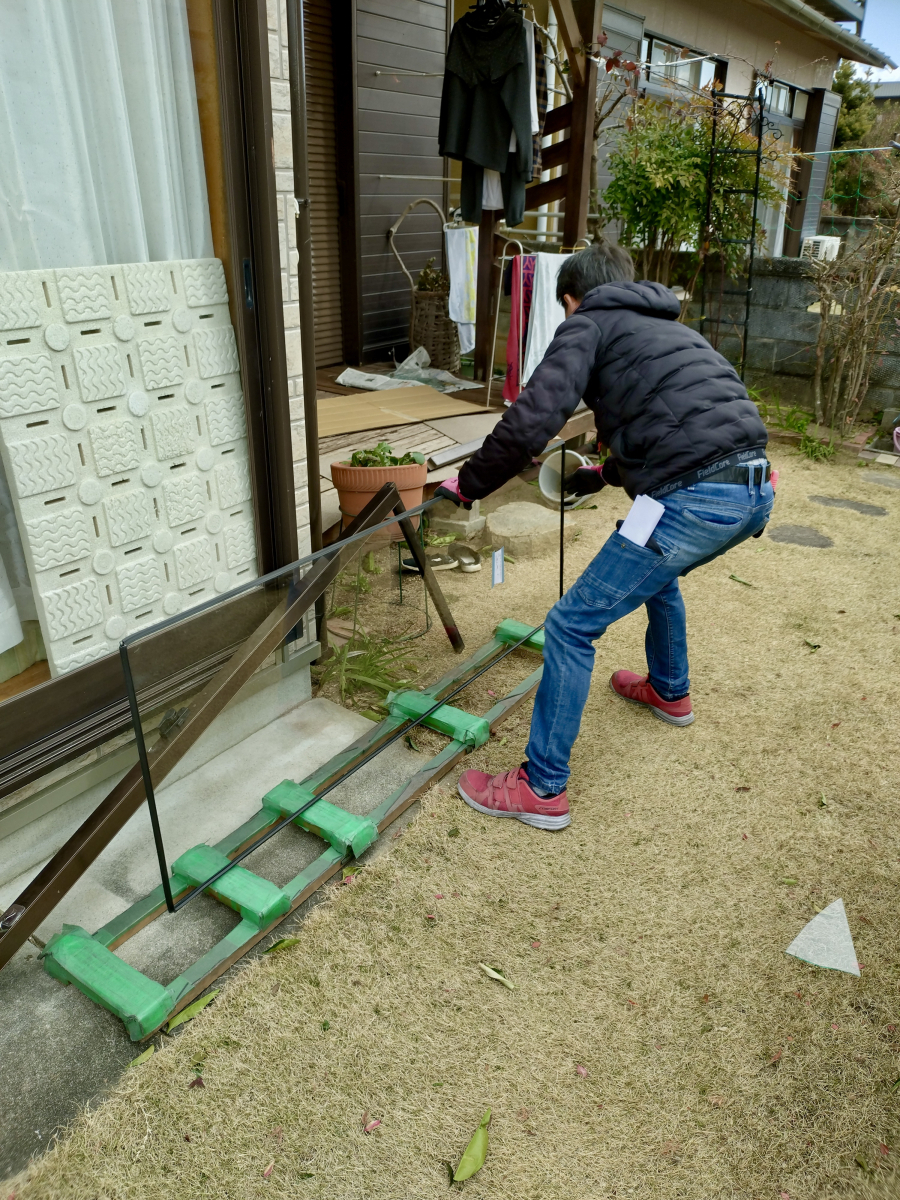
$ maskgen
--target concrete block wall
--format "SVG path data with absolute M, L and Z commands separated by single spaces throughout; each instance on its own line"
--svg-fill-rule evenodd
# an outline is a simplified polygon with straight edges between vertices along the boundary
M 273 149 L 276 178 L 286 353 L 291 414 L 291 432 L 299 550 L 301 556 L 310 550 L 307 477 L 299 316 L 298 269 L 292 160 L 287 19 L 284 0 L 267 0 L 270 75 L 273 113 Z
M 815 346 L 820 324 L 820 316 L 807 310 L 818 298 L 809 278 L 808 268 L 802 260 L 791 258 L 758 259 L 754 264 L 753 288 L 747 348 L 746 379 L 748 386 L 760 388 L 779 397 L 783 404 L 813 410 L 813 378 L 815 371 Z M 900 409 L 900 335 L 892 327 L 881 348 L 882 352 L 871 373 L 870 385 L 862 411 L 864 416 L 876 411 Z M 738 336 L 728 335 L 728 315 L 743 320 L 743 303 L 732 297 L 723 304 L 722 338 L 718 347 L 721 353 L 735 363 L 741 356 Z M 726 281 L 725 292 L 744 289 L 745 280 Z M 718 314 L 718 303 L 713 297 L 707 311 Z M 696 306 L 692 306 L 691 318 L 699 316 Z

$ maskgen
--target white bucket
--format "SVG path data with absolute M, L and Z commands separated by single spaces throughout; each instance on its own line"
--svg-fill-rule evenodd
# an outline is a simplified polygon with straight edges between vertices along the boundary
M 540 490 L 544 498 L 558 509 L 560 504 L 560 494 L 561 488 L 560 473 L 562 454 L 562 448 L 552 452 L 544 461 L 540 469 L 538 480 Z M 589 467 L 593 465 L 588 459 L 571 450 L 565 449 L 565 472 L 566 478 L 580 467 Z M 570 496 L 565 499 L 564 506 L 567 510 L 579 507 L 589 499 L 590 495 Z

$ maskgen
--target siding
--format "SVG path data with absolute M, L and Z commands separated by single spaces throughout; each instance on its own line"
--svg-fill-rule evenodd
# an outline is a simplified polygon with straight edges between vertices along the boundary
M 313 252 L 313 286 L 315 302 L 315 353 L 317 366 L 325 366 L 341 362 L 343 358 L 340 275 L 340 239 L 339 235 L 332 29 L 332 0 L 306 0 L 303 6 L 306 55 L 311 216 Z
M 387 231 L 411 200 L 427 196 L 442 205 L 443 184 L 435 181 L 378 178 L 382 175 L 444 175 L 444 162 L 438 153 L 437 135 L 442 79 L 374 72 L 404 71 L 443 72 L 446 41 L 446 4 L 441 0 L 357 0 L 357 95 L 359 142 L 359 192 L 362 310 L 362 357 L 369 362 L 390 358 L 393 348 L 402 353 L 408 343 L 409 286 L 388 246 Z M 442 232 L 435 211 L 421 207 L 405 220 L 396 239 L 397 248 L 414 279 L 430 257 L 442 258 Z

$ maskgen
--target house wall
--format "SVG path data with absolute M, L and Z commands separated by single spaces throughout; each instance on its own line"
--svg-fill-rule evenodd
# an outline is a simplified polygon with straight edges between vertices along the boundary
M 299 317 L 296 236 L 290 109 L 287 18 L 283 0 L 267 0 L 270 73 L 273 115 L 273 154 L 276 177 L 288 383 L 290 396 L 292 449 L 299 549 L 301 556 L 310 551 L 306 455 Z
M 741 0 L 724 3 L 719 0 L 632 0 L 631 4 L 623 6 L 643 15 L 645 32 L 654 33 L 714 55 L 729 59 L 727 91 L 746 95 L 752 83 L 754 66 L 760 68 L 774 58 L 771 69 L 775 77 L 803 88 L 828 87 L 839 57 L 821 42 L 780 20 L 776 12 L 765 12 Z

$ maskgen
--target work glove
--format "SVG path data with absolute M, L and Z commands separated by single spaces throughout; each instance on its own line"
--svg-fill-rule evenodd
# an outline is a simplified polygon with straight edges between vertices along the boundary
M 564 494 L 582 496 L 599 492 L 608 482 L 603 476 L 601 464 L 596 466 L 580 467 L 567 477 L 564 483 Z
M 467 511 L 472 509 L 474 501 L 467 500 L 459 491 L 459 480 L 457 475 L 444 480 L 436 490 L 434 494 L 436 498 L 448 499 L 458 507 L 462 505 Z

